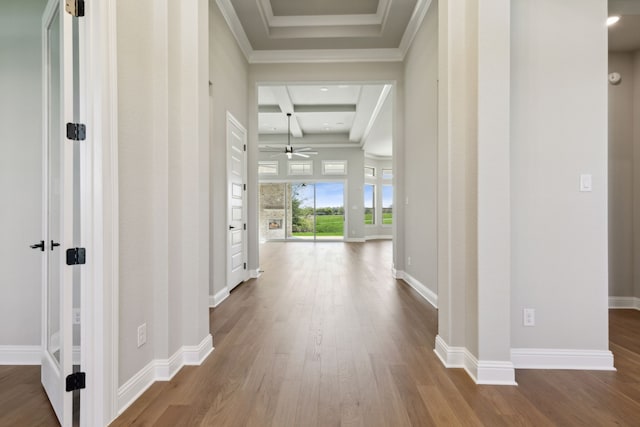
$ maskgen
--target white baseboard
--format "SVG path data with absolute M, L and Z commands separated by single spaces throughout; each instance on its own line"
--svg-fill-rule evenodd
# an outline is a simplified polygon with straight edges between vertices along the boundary
M 229 297 L 230 293 L 227 286 L 222 289 L 214 295 L 210 295 L 209 298 L 209 306 L 214 308 L 221 304 L 225 299 Z
M 434 351 L 445 367 L 450 368 L 463 368 L 476 384 L 503 385 L 518 385 L 515 381 L 515 371 L 513 363 L 509 361 L 491 361 L 479 360 L 464 347 L 451 347 L 438 335 L 436 339 Z
M 372 240 L 392 240 L 393 236 L 391 235 L 369 235 L 365 237 L 366 242 L 367 241 Z
M 559 349 L 514 348 L 511 351 L 512 361 L 516 369 L 557 369 L 580 370 L 601 370 L 614 371 L 613 354 L 607 350 L 581 350 Z
M 249 271 L 250 278 L 252 279 L 256 279 L 260 277 L 262 272 L 258 267 L 257 269 L 253 269 Z
M 214 349 L 212 343 L 212 337 L 209 333 L 197 346 L 184 346 L 179 349 L 169 359 L 155 359 L 150 362 L 130 379 L 118 389 L 117 404 L 119 415 L 123 412 L 149 388 L 155 381 L 166 381 L 171 380 L 180 369 L 186 365 L 200 365 Z
M 640 310 L 640 298 L 636 297 L 625 297 L 609 296 L 609 309 L 633 309 Z
M 40 345 L 0 345 L 0 365 L 40 365 L 42 357 L 42 349 Z
M 406 272 L 393 269 L 392 272 L 394 278 L 403 280 L 404 281 L 421 295 L 425 299 L 437 309 L 437 301 L 438 299 L 437 294 L 432 291 L 425 285 Z

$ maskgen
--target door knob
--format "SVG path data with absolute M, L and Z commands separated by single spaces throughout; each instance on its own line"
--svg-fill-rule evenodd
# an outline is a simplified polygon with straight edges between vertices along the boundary
M 40 251 L 45 251 L 44 245 L 44 241 L 42 239 L 39 244 L 36 244 L 30 245 L 30 248 L 35 249 L 39 248 L 42 250 Z
M 53 248 L 56 247 L 60 246 L 60 243 L 57 243 L 52 240 L 51 241 L 51 250 L 55 249 Z

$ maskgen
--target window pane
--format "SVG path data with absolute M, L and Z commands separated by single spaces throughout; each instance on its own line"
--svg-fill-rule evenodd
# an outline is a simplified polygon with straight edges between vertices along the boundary
M 373 167 L 365 166 L 364 169 L 364 173 L 365 177 L 374 177 L 375 175 L 375 168 Z
M 289 175 L 313 175 L 312 161 L 289 161 Z
M 261 161 L 259 162 L 258 173 L 261 175 L 278 175 L 279 171 L 279 162 L 277 161 Z
M 326 175 L 345 175 L 347 172 L 347 161 L 323 161 L 322 164 L 323 170 L 322 168 L 322 173 Z
M 375 186 L 370 184 L 365 184 L 364 189 L 364 208 L 365 212 L 364 223 L 367 225 L 371 225 L 375 224 Z
M 393 224 L 393 186 L 389 185 L 382 185 L 382 204 L 383 224 Z
M 393 177 L 393 173 L 392 169 L 382 169 L 382 179 L 392 179 Z

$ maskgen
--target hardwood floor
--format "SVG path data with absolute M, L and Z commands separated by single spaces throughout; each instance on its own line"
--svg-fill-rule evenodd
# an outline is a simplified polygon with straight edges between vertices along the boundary
M 116 426 L 352 426 L 469 426 L 558 425 L 577 426 L 640 425 L 640 310 L 610 310 L 610 338 L 618 372 L 517 370 L 516 377 L 519 386 L 476 386 L 462 369 L 445 369 L 433 352 L 438 312 L 403 282 L 391 279 L 391 242 L 382 241 L 363 244 L 323 243 L 269 243 L 261 246 L 263 275 L 236 288 L 227 301 L 210 313 L 215 350 L 201 367 L 184 367 L 171 382 L 156 383 L 111 425 Z M 0 425 L 38 425 L 42 418 L 15 418 L 17 398 L 7 406 L 3 396 L 10 396 L 0 369 Z M 13 410 L 14 418 L 5 418 L 6 408 Z M 24 424 L 9 423 L 5 420 L 24 420 Z M 27 399 L 34 399 L 34 391 L 27 392 Z M 43 406 L 41 396 L 35 399 Z

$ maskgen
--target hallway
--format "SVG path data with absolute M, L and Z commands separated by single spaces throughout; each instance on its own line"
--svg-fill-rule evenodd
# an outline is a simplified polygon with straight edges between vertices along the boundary
M 374 241 L 364 244 L 326 243 L 269 243 L 261 245 L 263 275 L 236 288 L 227 301 L 211 311 L 211 329 L 216 349 L 201 367 L 185 367 L 169 382 L 157 382 L 111 425 L 116 426 L 326 426 L 349 425 L 374 426 L 483 425 L 637 425 L 640 412 L 640 310 L 610 310 L 611 344 L 618 372 L 517 370 L 518 387 L 500 386 L 476 386 L 462 369 L 445 369 L 433 352 L 438 312 L 402 282 L 391 279 L 391 241 Z M 39 367 L 0 367 L 0 426 L 55 425 L 55 419 L 39 383 Z
M 222 305 L 211 311 L 211 328 L 216 349 L 202 367 L 186 367 L 169 383 L 157 383 L 112 425 L 211 426 L 325 426 L 348 425 L 376 426 L 475 425 L 578 425 L 635 424 L 640 417 L 640 355 L 637 348 L 640 335 L 628 325 L 640 324 L 640 312 L 621 310 L 611 312 L 612 326 L 619 329 L 612 337 L 621 341 L 612 344 L 619 372 L 517 371 L 518 387 L 476 386 L 463 370 L 446 370 L 433 352 L 438 312 L 406 285 L 391 278 L 391 241 L 377 241 L 363 244 L 323 243 L 269 243 L 261 245 L 263 276 L 239 287 Z M 628 339 L 636 342 L 635 351 Z

